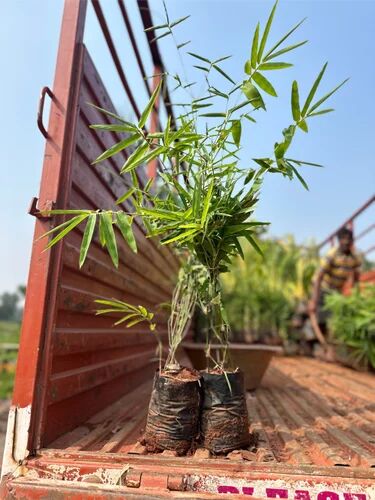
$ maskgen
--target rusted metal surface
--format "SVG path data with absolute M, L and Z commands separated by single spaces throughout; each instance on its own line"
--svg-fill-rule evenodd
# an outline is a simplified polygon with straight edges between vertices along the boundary
M 127 489 L 137 489 L 140 495 L 152 490 L 157 496 L 162 490 L 189 492 L 192 498 L 203 492 L 214 494 L 240 494 L 254 498 L 289 498 L 297 500 L 372 500 L 375 494 L 375 377 L 371 374 L 360 373 L 341 367 L 306 358 L 275 358 L 260 388 L 255 393 L 247 393 L 250 418 L 250 431 L 258 435 L 257 449 L 233 453 L 225 457 L 212 457 L 204 450 L 198 449 L 193 457 L 175 457 L 168 453 L 157 455 L 150 454 L 138 443 L 145 421 L 145 412 L 151 388 L 149 381 L 52 443 L 37 456 L 26 463 L 27 477 L 39 477 L 43 480 L 85 481 L 86 477 L 107 469 L 119 473 L 125 464 L 130 467 L 123 476 L 123 486 Z

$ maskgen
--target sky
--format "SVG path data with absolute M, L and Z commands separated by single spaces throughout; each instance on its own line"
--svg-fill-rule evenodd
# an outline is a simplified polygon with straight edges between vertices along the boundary
M 347 77 L 351 79 L 331 100 L 329 107 L 335 107 L 335 112 L 311 120 L 309 133 L 298 132 L 292 152 L 295 158 L 324 164 L 325 169 L 307 168 L 303 171 L 310 188 L 308 192 L 299 184 L 274 175 L 266 180 L 256 218 L 271 222 L 271 234 L 278 237 L 293 233 L 298 242 L 320 241 L 335 229 L 374 193 L 375 175 L 373 160 L 375 101 L 372 94 L 375 78 L 373 25 L 375 17 L 375 0 L 280 0 L 271 35 L 271 42 L 278 39 L 302 18 L 308 17 L 290 43 L 308 39 L 309 43 L 284 57 L 284 61 L 294 63 L 292 68 L 267 75 L 277 90 L 279 98 L 267 97 L 267 113 L 257 115 L 257 125 L 249 124 L 243 131 L 244 145 L 241 155 L 241 165 L 251 167 L 251 157 L 270 155 L 274 142 L 281 140 L 281 130 L 290 123 L 290 88 L 293 80 L 298 79 L 302 101 L 325 61 L 329 63 L 319 96 Z M 36 113 L 40 90 L 45 84 L 52 87 L 63 4 L 63 0 L 5 0 L 0 3 L 0 43 L 2 114 L 0 125 L 1 168 L 1 213 L 2 243 L 0 247 L 0 293 L 26 282 L 31 249 L 34 221 L 27 211 L 31 199 L 38 194 L 45 142 L 36 125 Z M 190 14 L 190 18 L 175 29 L 178 43 L 192 40 L 183 53 L 183 66 L 170 37 L 160 39 L 160 50 L 166 66 L 171 73 L 178 71 L 190 81 L 196 80 L 199 76 L 187 51 L 197 52 L 211 59 L 232 55 L 221 67 L 237 79 L 243 78 L 243 64 L 249 57 L 252 36 L 258 19 L 264 25 L 273 3 L 266 0 L 166 0 L 171 20 Z M 131 119 L 130 107 L 115 73 L 92 10 L 89 5 L 85 35 L 85 42 L 119 112 Z M 136 69 L 134 55 L 125 33 L 115 0 L 102 0 L 103 9 L 110 25 L 131 87 L 141 108 L 146 104 L 147 96 Z M 152 65 L 135 0 L 126 0 L 126 6 L 133 25 L 148 74 L 152 74 Z M 358 221 L 355 230 L 359 232 L 375 220 L 375 204 Z M 160 0 L 150 0 L 154 24 L 163 23 L 163 8 Z M 374 232 L 360 240 L 359 248 L 365 250 L 374 244 Z M 202 90 L 199 81 L 192 89 L 197 97 Z M 225 82 L 218 74 L 217 85 L 225 89 Z M 45 123 L 48 123 L 48 106 L 45 111 Z

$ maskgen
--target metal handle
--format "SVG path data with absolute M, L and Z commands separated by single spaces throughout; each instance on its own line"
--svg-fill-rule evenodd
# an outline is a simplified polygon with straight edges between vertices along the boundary
M 42 134 L 47 140 L 48 138 L 48 133 L 44 126 L 43 121 L 43 115 L 45 99 L 46 94 L 48 94 L 51 99 L 53 99 L 53 94 L 49 87 L 46 86 L 42 88 L 42 89 L 39 101 L 38 111 L 37 118 L 37 123 L 38 127 Z

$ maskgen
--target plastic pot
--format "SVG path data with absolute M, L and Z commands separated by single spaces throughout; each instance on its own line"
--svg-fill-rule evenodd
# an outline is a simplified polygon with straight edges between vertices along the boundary
M 199 415 L 201 398 L 200 375 L 196 371 L 185 368 L 177 372 L 171 373 L 156 372 L 149 406 L 145 433 L 142 442 L 150 452 L 160 452 L 164 450 L 173 450 L 179 455 L 184 455 L 191 447 L 199 432 Z
M 203 400 L 201 419 L 201 438 L 203 446 L 215 454 L 224 454 L 234 450 L 248 447 L 250 443 L 249 424 L 243 373 L 239 370 L 235 372 L 219 373 L 202 372 Z

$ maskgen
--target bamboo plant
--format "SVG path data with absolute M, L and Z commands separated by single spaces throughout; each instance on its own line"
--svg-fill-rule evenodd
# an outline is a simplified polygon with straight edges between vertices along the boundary
M 338 344 L 339 352 L 342 351 L 345 356 L 351 361 L 354 367 L 369 369 L 369 367 L 375 368 L 375 285 L 368 284 L 361 290 L 357 287 L 347 296 L 337 293 L 332 293 L 327 297 L 326 306 L 326 310 L 330 313 L 329 322 L 330 331 L 333 341 Z
M 114 121 L 110 124 L 93 124 L 92 129 L 123 133 L 125 137 L 102 153 L 93 163 L 93 168 L 103 168 L 100 163 L 130 147 L 135 148 L 122 167 L 121 174 L 131 177 L 131 186 L 117 201 L 118 208 L 111 210 L 52 210 L 50 214 L 63 214 L 70 218 L 45 234 L 53 236 L 46 248 L 51 247 L 80 224 L 86 223 L 78 265 L 83 265 L 97 226 L 101 245 L 107 249 L 114 265 L 118 267 L 118 252 L 114 228 L 117 228 L 132 250 L 136 252 L 136 243 L 131 226 L 135 217 L 142 218 L 148 237 L 160 239 L 160 245 L 170 245 L 190 256 L 206 270 L 206 277 L 199 289 L 199 296 L 191 295 L 188 300 L 180 287 L 191 287 L 193 283 L 177 284 L 173 303 L 187 300 L 187 304 L 176 307 L 174 314 L 184 314 L 180 317 L 172 315 L 170 323 L 170 353 L 167 364 L 174 365 L 176 360 L 173 353 L 191 314 L 194 301 L 198 300 L 210 320 L 210 336 L 224 346 L 220 367 L 225 365 L 225 347 L 228 341 L 228 328 L 223 309 L 220 275 L 228 271 L 232 259 L 237 256 L 244 257 L 242 246 L 245 242 L 261 254 L 256 235 L 256 229 L 268 223 L 254 221 L 254 212 L 265 175 L 278 174 L 290 179 L 296 178 L 308 189 L 301 173 L 302 166 L 320 166 L 314 163 L 293 159 L 289 152 L 297 131 L 307 132 L 310 119 L 334 110 L 322 106 L 345 82 L 341 83 L 322 97 L 316 98 L 317 91 L 327 67 L 325 63 L 304 100 L 300 102 L 298 81 L 293 81 L 291 88 L 291 121 L 283 131 L 281 140 L 270 145 L 270 149 L 263 157 L 248 158 L 242 167 L 239 156 L 244 136 L 242 132 L 246 124 L 253 125 L 256 115 L 266 111 L 266 99 L 278 97 L 268 75 L 292 67 L 282 58 L 307 43 L 302 41 L 286 45 L 288 41 L 301 25 L 302 21 L 293 27 L 273 45 L 268 45 L 277 2 L 275 2 L 263 31 L 258 23 L 254 32 L 249 57 L 244 63 L 243 77 L 238 82 L 224 70 L 226 57 L 219 57 L 213 60 L 191 51 L 186 56 L 193 62 L 205 85 L 205 90 L 200 97 L 191 97 L 192 82 L 185 81 L 182 76 L 165 72 L 138 121 L 131 122 L 101 108 L 96 109 Z M 170 116 L 163 132 L 147 133 L 145 128 L 158 96 L 171 83 L 187 95 L 183 103 L 178 103 L 180 111 L 173 126 Z M 141 306 L 122 304 L 124 315 L 121 321 L 130 326 L 146 319 L 153 329 L 152 313 Z M 159 164 L 159 180 L 153 187 L 151 179 L 145 187 L 139 183 L 136 171 L 155 158 Z M 157 33 L 157 39 L 170 35 L 176 40 L 176 28 L 189 17 L 170 21 L 167 10 L 165 24 L 152 27 Z M 126 198 L 132 201 L 132 210 L 124 211 L 120 206 Z M 219 89 L 211 83 L 213 73 L 223 80 Z M 178 51 L 186 50 L 187 43 L 175 43 Z M 111 301 L 106 301 L 105 305 L 111 310 Z
M 223 299 L 229 322 L 237 335 L 249 342 L 260 341 L 269 336 L 274 340 L 287 338 L 290 319 L 298 304 L 309 299 L 312 278 L 319 261 L 314 247 L 302 247 L 297 245 L 291 236 L 282 240 L 276 240 L 268 238 L 262 238 L 261 243 L 264 259 L 251 249 L 244 251 L 245 259 L 235 258 L 231 272 L 222 276 L 223 290 Z

